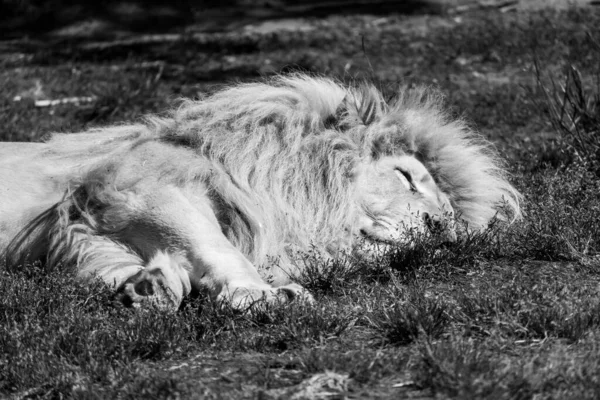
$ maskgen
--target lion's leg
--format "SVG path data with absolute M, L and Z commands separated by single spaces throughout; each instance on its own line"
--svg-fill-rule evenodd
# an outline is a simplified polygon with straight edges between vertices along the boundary
M 126 227 L 118 233 L 119 239 L 146 256 L 158 250 L 180 252 L 190 263 L 189 277 L 191 285 L 198 290 L 207 290 L 214 298 L 230 300 L 235 307 L 244 308 L 259 300 L 274 301 L 278 299 L 287 300 L 299 296 L 311 299 L 301 286 L 294 284 L 275 288 L 264 282 L 251 262 L 236 248 L 225 237 L 211 207 L 210 202 L 203 193 L 199 196 L 195 193 L 186 193 L 178 188 L 172 186 L 161 188 L 160 192 L 136 188 L 136 199 L 129 206 Z M 136 278 L 130 279 L 131 288 L 150 278 L 148 274 L 143 274 Z M 118 217 L 123 218 L 122 210 L 118 210 Z M 110 221 L 112 216 L 104 217 Z M 157 185 L 150 185 L 151 190 Z
M 77 264 L 77 277 L 83 280 L 100 279 L 110 286 L 118 290 L 116 299 L 128 306 L 136 306 L 140 304 L 148 304 L 165 309 L 177 309 L 184 297 L 190 293 L 191 289 L 188 273 L 188 263 L 183 257 L 158 251 L 147 263 L 130 249 L 116 242 L 105 236 L 92 234 L 88 229 L 71 229 L 59 240 L 54 242 L 53 263 L 68 263 L 72 260 Z

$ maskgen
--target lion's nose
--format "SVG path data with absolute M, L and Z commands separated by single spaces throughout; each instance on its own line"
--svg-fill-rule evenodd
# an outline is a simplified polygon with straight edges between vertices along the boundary
M 439 217 L 440 216 L 433 216 L 426 212 L 423 212 L 422 215 L 423 221 L 424 219 L 425 224 L 430 231 L 435 234 L 438 233 L 443 230 L 443 223 Z
M 456 232 L 451 225 L 449 221 L 443 218 L 439 215 L 433 215 L 433 216 L 426 212 L 421 215 L 425 223 L 425 224 L 431 233 L 437 236 L 441 239 L 446 243 L 452 243 L 456 242 L 457 238 Z

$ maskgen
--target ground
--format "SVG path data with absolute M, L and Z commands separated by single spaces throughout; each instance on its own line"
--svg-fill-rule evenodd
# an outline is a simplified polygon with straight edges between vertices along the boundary
M 9 398 L 299 398 L 532 398 L 600 398 L 600 205 L 597 199 L 600 188 L 600 7 L 586 6 L 530 9 L 533 1 L 523 6 L 509 9 L 496 7 L 442 10 L 437 14 L 339 15 L 234 24 L 227 31 L 206 31 L 192 25 L 155 34 L 105 29 L 99 21 L 90 20 L 45 34 L 0 41 L 0 140 L 37 141 L 50 131 L 75 131 L 103 124 L 139 119 L 144 113 L 161 111 L 181 96 L 197 97 L 223 83 L 253 79 L 283 71 L 300 70 L 334 76 L 347 81 L 371 79 L 390 96 L 400 84 L 426 84 L 440 88 L 452 113 L 463 117 L 493 143 L 506 160 L 512 181 L 524 195 L 525 219 L 509 228 L 498 226 L 461 244 L 432 251 L 424 240 L 415 237 L 415 244 L 361 262 L 342 257 L 331 263 L 306 254 L 307 273 L 299 280 L 316 295 L 315 305 L 290 304 L 241 314 L 201 298 L 188 302 L 175 315 L 114 307 L 107 289 L 75 284 L 68 268 L 49 271 L 37 263 L 17 271 L 0 271 L 0 395 Z

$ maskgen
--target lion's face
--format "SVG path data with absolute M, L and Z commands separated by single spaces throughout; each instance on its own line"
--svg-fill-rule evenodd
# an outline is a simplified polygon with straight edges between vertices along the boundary
M 452 226 L 454 212 L 448 198 L 440 189 L 424 165 L 411 155 L 387 156 L 360 166 L 357 170 L 356 181 L 356 197 L 358 208 L 358 232 L 367 239 L 389 243 L 401 243 L 408 240 L 407 232 L 411 230 L 421 233 L 430 232 L 439 236 L 443 241 L 456 241 L 456 235 Z

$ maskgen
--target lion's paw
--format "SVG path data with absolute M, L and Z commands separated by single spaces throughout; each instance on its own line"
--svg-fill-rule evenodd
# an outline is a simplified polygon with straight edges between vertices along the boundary
M 128 307 L 138 307 L 148 305 L 166 310 L 173 310 L 178 308 L 184 296 L 191 292 L 191 287 L 188 276 L 181 259 L 165 253 L 158 253 L 149 263 L 147 267 L 127 279 L 117 292 L 115 300 L 123 304 Z
M 226 301 L 234 308 L 244 311 L 250 309 L 251 307 L 263 304 L 280 304 L 293 301 L 299 301 L 307 303 L 313 303 L 314 299 L 308 291 L 298 284 L 291 284 L 274 288 L 267 285 L 263 287 L 237 287 L 235 288 L 229 287 L 220 294 L 217 299 Z
M 295 300 L 296 301 L 300 301 L 311 304 L 314 303 L 314 298 L 305 288 L 298 284 L 294 283 L 282 286 L 273 289 L 277 291 L 277 296 L 281 297 L 282 295 L 286 296 L 286 300 L 289 301 Z

